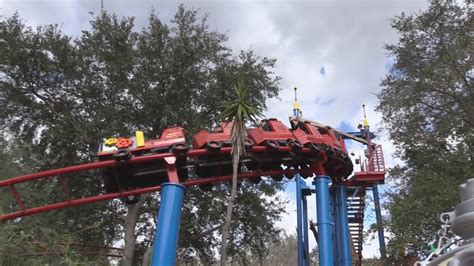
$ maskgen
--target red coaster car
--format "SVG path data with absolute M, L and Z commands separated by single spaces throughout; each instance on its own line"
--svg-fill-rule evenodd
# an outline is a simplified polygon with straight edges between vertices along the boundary
M 351 173 L 353 168 L 352 163 L 348 157 L 346 147 L 344 141 L 339 135 L 339 138 L 332 129 L 328 127 L 319 127 L 315 126 L 309 122 L 300 122 L 297 124 L 293 125 L 293 133 L 296 139 L 303 145 L 310 148 L 317 153 L 323 152 L 327 155 L 328 161 L 325 163 L 326 169 L 332 169 L 327 174 L 334 178 L 341 178 L 347 176 Z
M 171 127 L 164 130 L 159 139 L 148 140 L 144 140 L 143 132 L 137 131 L 135 137 L 125 138 L 111 138 L 104 140 L 100 147 L 98 154 L 98 161 L 104 161 L 113 159 L 124 163 L 119 163 L 116 167 L 105 169 L 103 173 L 105 186 L 107 192 L 115 192 L 132 189 L 159 185 L 164 182 L 167 182 L 166 161 L 160 160 L 137 164 L 126 164 L 125 162 L 132 157 L 143 156 L 162 153 L 173 152 L 177 158 L 176 162 L 178 169 L 178 175 L 181 181 L 187 178 L 187 170 L 184 166 L 186 162 L 186 154 L 188 147 L 185 142 L 184 130 L 180 127 Z M 135 198 L 125 203 L 128 203 L 139 200 Z
M 160 138 L 152 140 L 144 140 L 143 132 L 137 131 L 134 137 L 126 138 L 121 137 L 117 138 L 112 137 L 105 140 L 100 144 L 98 155 L 100 161 L 108 160 L 119 157 L 126 157 L 123 155 L 127 154 L 137 156 L 148 154 L 154 154 L 164 152 L 173 152 L 178 153 L 183 151 L 187 151 L 188 148 L 185 142 L 184 132 L 181 127 L 173 127 L 164 129 Z
M 291 146 L 295 151 L 300 150 L 303 146 L 293 135 L 286 125 L 276 119 L 272 118 L 270 119 L 261 121 L 260 127 L 252 129 L 248 132 L 248 138 L 257 146 L 265 146 L 269 148 L 268 152 L 263 156 L 254 156 L 253 163 L 248 166 L 250 170 L 260 169 L 263 170 L 282 170 L 282 164 L 287 164 L 284 159 L 295 155 L 287 152 L 278 151 L 280 146 Z M 281 175 L 276 175 L 271 177 L 279 182 L 284 177 Z
M 278 149 L 280 146 L 284 146 L 288 145 L 295 149 L 300 149 L 302 146 L 300 142 L 296 140 L 294 136 L 290 130 L 281 122 L 273 118 L 266 120 L 262 120 L 260 127 L 252 129 L 248 132 L 248 137 L 257 145 L 264 145 L 270 148 Z
M 231 137 L 231 133 L 233 122 L 229 121 L 227 122 L 221 122 L 220 126 L 210 131 L 203 130 L 194 135 L 193 149 L 203 149 L 205 148 L 212 151 L 218 151 L 221 147 L 226 146 L 232 146 L 230 141 Z
M 347 154 L 344 142 L 342 138 L 338 138 L 333 131 L 329 128 L 323 128 L 317 127 L 313 125 L 309 122 L 299 123 L 298 127 L 292 131 L 296 139 L 303 145 L 317 151 L 324 150 L 329 153 L 334 152 L 334 149 Z
M 232 158 L 230 154 L 222 154 L 218 151 L 223 147 L 228 147 L 232 146 L 231 139 L 231 133 L 233 122 L 229 121 L 223 122 L 216 128 L 209 131 L 203 130 L 194 135 L 193 149 L 207 149 L 211 154 L 197 156 L 194 158 L 196 167 L 195 168 L 196 174 L 200 177 L 208 177 L 228 175 L 232 174 Z M 212 188 L 212 184 L 208 184 L 204 185 L 200 185 L 200 189 L 207 191 Z M 252 145 L 252 142 L 247 142 L 246 145 Z M 260 180 L 254 179 L 250 179 L 257 182 Z

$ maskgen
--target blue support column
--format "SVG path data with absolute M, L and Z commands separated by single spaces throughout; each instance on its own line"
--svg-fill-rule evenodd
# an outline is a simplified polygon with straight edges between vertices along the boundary
M 338 235 L 337 233 L 338 241 L 337 239 L 339 255 L 337 265 L 346 266 L 352 265 L 352 261 L 350 241 L 350 236 L 348 222 L 348 214 L 346 186 L 339 184 L 335 186 L 336 210 L 337 227 Z
M 310 259 L 309 252 L 309 246 L 308 227 L 309 229 L 308 220 L 308 204 L 306 201 L 306 197 L 303 197 L 303 220 L 304 246 L 304 250 L 306 258 L 304 262 L 304 264 L 305 266 L 309 266 Z
M 310 262 L 309 245 L 308 229 L 309 229 L 308 221 L 307 206 L 307 202 L 306 197 L 303 196 L 302 198 L 303 202 L 303 222 L 302 227 L 303 225 L 304 243 L 304 247 L 305 259 L 304 264 L 305 266 L 309 266 Z
M 176 265 L 176 253 L 179 231 L 181 211 L 185 189 L 183 185 L 174 183 L 164 183 L 161 187 L 161 199 L 157 225 L 152 259 L 152 266 L 171 265 Z
M 333 239 L 333 225 L 331 221 L 330 199 L 329 188 L 330 177 L 326 176 L 316 176 L 314 183 L 316 187 L 317 218 L 317 222 L 319 235 L 319 265 L 324 266 L 334 266 Z
M 340 231 L 339 210 L 337 207 L 337 203 L 336 194 L 334 186 L 333 185 L 330 189 L 331 200 L 332 220 L 334 224 L 334 249 L 335 265 L 339 266 L 339 260 L 341 256 L 341 252 L 340 247 L 341 249 L 340 240 Z
M 374 203 L 376 216 L 376 220 L 378 229 L 378 235 L 381 258 L 383 260 L 387 259 L 386 258 L 386 248 L 385 243 L 384 234 L 380 204 L 378 189 L 377 184 L 374 184 L 372 188 L 373 188 Z
M 296 193 L 297 197 L 296 201 L 297 205 L 297 230 L 298 252 L 298 266 L 309 266 L 310 261 L 309 250 L 308 224 L 307 204 L 306 197 L 307 196 L 311 195 L 311 189 L 306 184 L 299 174 L 295 174 L 296 188 Z
M 297 198 L 296 202 L 297 206 L 297 229 L 298 251 L 298 266 L 303 266 L 303 241 L 302 228 L 303 224 L 302 219 L 302 201 L 301 182 L 301 178 L 299 174 L 296 174 L 295 180 L 296 182 L 296 192 Z

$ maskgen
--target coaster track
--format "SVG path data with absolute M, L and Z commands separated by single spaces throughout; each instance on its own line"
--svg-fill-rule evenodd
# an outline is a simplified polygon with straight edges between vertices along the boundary
M 158 170 L 167 175 L 167 180 L 163 179 L 163 181 L 179 182 L 178 171 L 174 162 L 177 156 L 183 156 L 184 154 L 179 155 L 169 152 L 160 154 L 135 157 L 131 158 L 125 162 L 114 160 L 95 162 L 55 169 L 17 177 L 0 181 L 0 188 L 5 189 L 9 188 L 16 201 L 20 210 L 5 214 L 1 214 L 0 219 L 3 221 L 18 218 L 24 216 L 62 208 L 76 206 L 90 203 L 146 193 L 160 190 L 160 185 L 133 189 L 127 188 L 117 192 L 104 193 L 99 195 L 77 198 L 71 198 L 71 191 L 62 177 L 57 179 L 58 184 L 64 192 L 67 200 L 60 202 L 53 202 L 37 207 L 30 207 L 22 200 L 21 195 L 15 186 L 21 184 L 34 181 L 45 180 L 56 181 L 55 177 L 60 177 L 65 174 L 71 174 L 89 170 L 102 169 L 112 169 L 126 165 L 138 165 L 149 162 L 166 162 L 166 167 Z M 298 173 L 308 176 L 314 174 L 315 168 L 309 167 L 305 169 L 299 169 L 291 168 L 276 170 L 254 170 L 237 174 L 239 179 L 260 177 L 261 176 L 276 176 L 280 175 L 291 176 Z M 231 151 L 231 147 L 225 147 L 218 151 L 209 151 L 205 149 L 191 150 L 186 153 L 187 157 L 187 164 L 181 168 L 192 168 L 196 167 L 195 161 L 190 156 L 214 155 L 212 156 L 225 155 L 229 155 Z M 231 173 L 229 175 L 221 175 L 203 178 L 187 179 L 181 183 L 186 186 L 200 185 L 216 183 L 233 179 Z M 270 153 L 280 152 L 286 154 L 294 152 L 290 147 L 280 147 L 277 150 L 265 147 L 253 147 L 250 152 L 251 157 L 260 156 Z M 296 165 L 299 161 L 293 157 L 281 157 L 277 160 Z M 295 155 L 314 154 L 309 148 L 303 148 Z M 315 164 L 322 161 L 324 154 L 319 154 L 321 160 L 313 160 L 312 163 Z M 231 161 L 220 161 L 219 163 L 225 165 L 230 165 Z M 242 165 L 246 162 L 256 162 L 248 158 L 243 160 Z M 98 178 L 97 182 L 102 182 L 104 179 Z M 257 162 L 265 162 L 261 160 Z

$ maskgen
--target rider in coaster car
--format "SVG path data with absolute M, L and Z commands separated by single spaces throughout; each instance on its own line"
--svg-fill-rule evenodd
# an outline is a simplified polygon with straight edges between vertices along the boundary
M 299 119 L 294 118 L 290 120 L 291 128 L 293 130 L 295 130 L 299 128 L 300 129 L 307 133 L 308 133 L 306 128 L 304 122 L 297 120 Z
M 364 127 L 363 128 L 362 124 L 359 124 L 357 128 L 359 129 L 361 133 L 363 138 L 365 139 L 367 137 L 366 135 L 366 131 Z
M 271 131 L 271 128 L 269 124 L 268 123 L 268 119 L 263 119 L 260 123 L 259 127 L 263 129 L 261 130 L 267 131 Z

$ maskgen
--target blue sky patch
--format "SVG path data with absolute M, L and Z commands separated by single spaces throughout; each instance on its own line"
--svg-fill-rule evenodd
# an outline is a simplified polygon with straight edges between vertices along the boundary
M 356 125 L 354 125 L 351 123 L 347 121 L 343 121 L 339 124 L 338 129 L 345 132 L 351 132 L 356 131 Z

